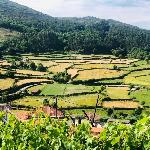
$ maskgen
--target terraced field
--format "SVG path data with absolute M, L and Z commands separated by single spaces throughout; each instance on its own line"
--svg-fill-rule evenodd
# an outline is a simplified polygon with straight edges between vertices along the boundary
M 116 86 L 112 87 L 114 86 L 109 87 L 109 85 L 106 89 L 107 91 L 107 95 L 112 99 L 130 99 L 129 92 L 129 87 Z
M 99 79 L 104 79 L 111 78 L 115 78 L 119 77 L 118 78 L 128 72 L 124 71 L 113 70 L 103 69 L 90 69 L 92 70 L 87 70 L 79 71 L 78 73 L 79 75 L 73 80 L 84 80 Z
M 28 88 L 29 96 L 25 95 L 25 97 L 13 101 L 14 106 L 21 105 L 27 107 L 42 107 L 44 99 L 48 99 L 51 106 L 55 103 L 56 96 L 58 100 L 58 107 L 66 109 L 67 113 L 76 115 L 81 114 L 83 115 L 82 109 L 93 113 L 95 108 L 98 96 L 98 92 L 101 91 L 102 85 L 107 88 L 103 92 L 99 94 L 98 107 L 96 112 L 98 115 L 108 117 L 108 113 L 107 112 L 109 108 L 117 108 L 117 110 L 114 110 L 114 114 L 117 114 L 120 118 L 120 113 L 132 115 L 137 107 L 143 107 L 145 112 L 145 105 L 150 106 L 149 94 L 150 80 L 150 65 L 145 62 L 147 61 L 139 61 L 135 59 L 119 59 L 112 56 L 98 55 L 80 55 L 76 54 L 72 55 L 54 54 L 50 54 L 34 56 L 30 54 L 24 54 L 22 58 L 26 58 L 30 61 L 35 63 L 36 65 L 40 63 L 44 66 L 48 68 L 48 72 L 43 72 L 28 70 L 23 70 L 17 69 L 16 77 L 13 77 L 17 79 L 12 79 L 8 78 L 4 79 L 0 79 L 0 89 L 6 89 L 12 86 L 15 80 L 17 81 L 16 85 L 18 86 L 23 85 L 29 83 L 34 83 L 41 82 L 43 85 L 38 85 Z M 51 84 L 43 83 L 44 82 L 50 81 L 48 77 L 51 75 L 51 79 L 53 79 L 53 75 L 65 71 L 72 76 L 69 82 L 65 84 L 55 82 Z M 1 66 L 0 73 L 5 74 L 7 69 L 11 64 L 4 60 L 0 64 Z M 103 95 L 110 97 L 109 101 L 102 101 Z M 34 96 L 34 91 L 38 91 L 38 90 L 42 91 L 39 94 Z M 139 85 L 139 89 L 135 89 L 134 85 Z M 144 100 L 145 104 L 141 104 Z M 11 60 L 11 55 L 8 59 Z M 140 87 L 144 85 L 144 88 Z M 150 109 L 147 107 L 146 110 Z M 140 71 L 136 70 L 140 69 Z M 135 99 L 136 101 L 132 100 Z
M 138 102 L 126 101 L 106 101 L 102 103 L 102 106 L 105 108 L 121 108 L 119 109 L 123 108 L 124 110 L 124 108 L 127 109 L 125 108 L 130 109 L 134 109 L 140 107 L 139 103 Z
M 101 88 L 101 86 L 89 86 L 81 85 L 65 84 L 61 84 L 56 83 L 52 84 L 49 84 L 41 85 L 33 87 L 32 87 L 28 89 L 30 93 L 33 91 L 38 90 L 36 89 L 40 89 L 41 91 L 41 95 L 55 95 L 53 96 L 60 95 L 69 95 L 76 94 L 89 93 L 98 92 Z
M 0 79 L 0 90 L 4 90 L 9 88 L 13 86 L 15 80 L 10 78 L 5 78 L 7 79 Z
M 33 70 L 21 70 L 17 69 L 16 72 L 18 74 L 26 75 L 37 76 L 43 76 L 48 74 L 48 72 L 32 71 Z
M 126 77 L 125 76 L 124 82 L 127 84 L 133 84 L 137 85 L 150 86 L 150 70 L 143 70 L 141 71 L 137 71 L 130 74 Z

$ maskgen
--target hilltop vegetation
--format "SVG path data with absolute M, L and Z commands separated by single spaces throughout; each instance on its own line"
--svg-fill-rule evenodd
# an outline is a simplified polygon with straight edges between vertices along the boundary
M 0 48 L 3 52 L 7 52 L 12 54 L 16 54 L 18 52 L 22 52 L 26 53 L 30 52 L 34 53 L 38 53 L 58 51 L 64 52 L 69 51 L 78 52 L 86 54 L 97 53 L 106 54 L 110 54 L 113 48 L 113 54 L 118 56 L 123 57 L 129 54 L 129 57 L 135 57 L 139 58 L 143 59 L 149 57 L 150 47 L 150 31 L 141 29 L 140 28 L 129 25 L 112 20 L 106 20 L 93 17 L 75 18 L 56 18 L 46 15 L 24 6 L 15 3 L 8 0 L 0 0 L 0 27 L 17 31 L 23 33 L 18 37 L 14 38 L 10 40 L 6 40 L 1 46 Z

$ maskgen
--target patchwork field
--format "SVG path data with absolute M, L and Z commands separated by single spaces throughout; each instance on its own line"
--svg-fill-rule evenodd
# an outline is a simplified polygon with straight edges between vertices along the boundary
M 138 107 L 142 105 L 144 109 L 144 111 L 149 109 L 147 107 L 145 110 L 145 105 L 146 106 L 150 106 L 150 102 L 149 98 L 150 94 L 148 87 L 150 86 L 150 65 L 145 61 L 140 61 L 136 59 L 119 59 L 113 56 L 109 55 L 84 55 L 76 54 L 70 55 L 56 54 L 34 55 L 30 54 L 26 54 L 21 56 L 26 59 L 30 62 L 34 62 L 37 66 L 40 62 L 44 66 L 48 68 L 47 72 L 34 71 L 30 70 L 21 70 L 18 68 L 16 73 L 14 79 L 3 77 L 5 79 L 0 79 L 0 89 L 6 89 L 12 86 L 15 80 L 17 86 L 23 85 L 29 83 L 33 84 L 33 87 L 28 88 L 28 94 L 23 97 L 13 101 L 14 106 L 20 105 L 24 107 L 28 107 L 26 111 L 31 107 L 42 107 L 44 99 L 48 99 L 50 105 L 53 105 L 57 96 L 58 102 L 58 107 L 63 109 L 67 109 L 65 113 L 79 115 L 79 114 L 84 115 L 82 109 L 93 113 L 95 108 L 98 96 L 97 92 L 101 91 L 102 85 L 107 88 L 103 91 L 104 95 L 100 94 L 100 97 L 96 114 L 103 117 L 108 117 L 108 112 L 107 112 L 109 108 L 117 108 L 117 110 L 114 110 L 114 114 L 121 118 L 122 113 L 126 114 L 130 116 L 134 114 L 134 110 Z M 66 72 L 72 76 L 68 83 L 64 84 L 52 81 L 54 75 L 60 72 Z M 6 60 L 0 61 L 0 73 L 4 74 L 9 66 L 12 65 Z M 110 97 L 110 101 L 101 101 L 105 97 Z M 34 91 L 40 91 L 40 93 L 34 95 Z M 11 62 L 12 56 L 9 55 L 9 62 Z M 134 85 L 139 85 L 139 89 L 136 89 Z M 35 87 L 34 83 L 38 83 L 43 83 L 40 85 L 38 84 Z M 44 83 L 42 82 L 51 82 L 49 83 Z M 142 104 L 144 100 L 145 104 Z M 140 71 L 136 70 L 140 69 Z M 50 78 L 51 80 L 47 80 Z M 135 99 L 136 101 L 132 100 Z
M 103 69 L 94 69 L 90 70 L 85 70 L 77 72 L 80 74 L 73 80 L 84 80 L 99 79 L 114 78 L 120 77 L 121 76 L 127 72 L 123 71 L 113 70 Z
M 16 84 L 17 86 L 21 86 L 21 85 L 29 83 L 35 83 L 40 82 L 38 83 L 42 82 L 40 83 L 45 82 L 52 82 L 50 80 L 44 79 L 22 79 L 24 80 L 19 80 Z
M 70 63 L 61 63 L 55 66 L 49 67 L 48 69 L 49 71 L 54 73 L 63 72 L 69 67 L 73 64 Z
M 0 79 L 0 90 L 4 90 L 9 88 L 13 86 L 15 80 L 10 78 L 5 78 L 7 79 Z
M 124 82 L 127 84 L 133 84 L 146 86 L 150 86 L 150 70 L 143 70 L 141 71 L 137 71 L 130 74 L 126 77 L 125 76 Z
M 43 76 L 48 74 L 48 72 L 42 72 L 29 70 L 18 70 L 17 68 L 16 73 L 19 74 L 27 75 L 38 76 Z
M 126 101 L 106 101 L 102 103 L 102 106 L 105 108 L 129 108 L 134 109 L 139 107 L 140 106 L 138 102 Z
M 41 90 L 41 94 L 40 95 L 66 95 L 76 94 L 80 93 L 81 94 L 87 92 L 85 93 L 89 93 L 98 92 L 101 88 L 101 86 L 89 86 L 81 85 L 65 84 L 61 84 L 56 83 L 52 84 L 48 84 L 36 86 L 32 87 L 28 89 L 30 94 L 32 90 L 33 91 L 40 89 Z
M 112 87 L 107 86 L 106 91 L 107 89 L 107 95 L 112 99 L 130 99 L 129 94 L 129 87 L 124 87 L 120 86 L 116 87 L 118 86 Z

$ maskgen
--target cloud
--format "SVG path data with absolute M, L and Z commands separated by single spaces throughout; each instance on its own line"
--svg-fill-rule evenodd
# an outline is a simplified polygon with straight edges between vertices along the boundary
M 62 16 L 68 17 L 66 16 L 70 17 L 77 16 L 75 17 L 91 16 L 95 16 L 101 18 L 108 19 L 112 19 L 131 24 L 141 27 L 145 28 L 150 29 L 150 1 L 148 0 L 11 0 L 16 2 L 27 6 L 32 7 L 32 8 L 50 15 L 53 16 L 64 17 Z

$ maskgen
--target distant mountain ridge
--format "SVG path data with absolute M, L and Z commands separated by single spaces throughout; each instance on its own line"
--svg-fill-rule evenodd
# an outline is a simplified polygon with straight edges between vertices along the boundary
M 150 31 L 148 30 L 141 29 L 137 27 L 109 19 L 110 20 L 101 19 L 94 17 L 85 17 L 81 18 L 71 17 L 52 17 L 50 16 L 13 2 L 8 0 L 0 0 L 0 27 L 20 32 L 22 36 L 18 37 L 14 37 L 14 39 L 8 40 L 5 41 L 0 48 L 3 52 L 34 52 L 50 52 L 55 50 L 62 51 L 77 51 L 85 54 L 96 53 L 109 53 L 110 55 L 112 49 L 117 49 L 121 55 L 125 55 L 130 54 L 133 50 L 135 55 L 135 51 L 145 56 L 149 55 L 150 49 Z

